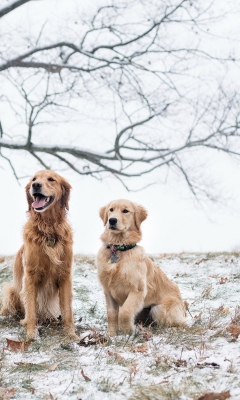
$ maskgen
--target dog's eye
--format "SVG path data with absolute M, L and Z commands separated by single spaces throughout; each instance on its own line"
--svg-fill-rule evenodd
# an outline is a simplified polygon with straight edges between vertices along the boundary
M 128 213 L 129 212 L 126 208 L 125 210 L 124 208 L 123 213 Z
M 52 181 L 51 182 L 55 181 L 55 178 L 54 180 L 51 176 L 49 179 L 48 177 L 48 181 Z
M 115 210 L 112 208 L 110 208 L 110 212 L 113 212 Z
M 33 181 L 37 180 L 36 179 L 35 176 L 32 180 Z

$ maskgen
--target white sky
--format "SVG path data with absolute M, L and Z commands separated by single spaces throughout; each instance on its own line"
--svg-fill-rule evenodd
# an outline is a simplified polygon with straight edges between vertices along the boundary
M 101 182 L 89 177 L 84 178 L 70 173 L 62 173 L 70 182 L 73 187 L 69 217 L 74 230 L 74 253 L 96 253 L 100 245 L 99 237 L 103 229 L 103 225 L 98 215 L 99 208 L 115 198 L 127 198 L 137 202 L 146 207 L 149 213 L 149 217 L 143 224 L 143 243 L 148 253 L 195 251 L 230 251 L 240 249 L 240 236 L 239 232 L 240 216 L 240 192 L 239 183 L 240 168 L 239 164 L 228 159 L 225 156 L 216 160 L 214 158 L 210 169 L 215 170 L 224 197 L 229 199 L 223 204 L 205 205 L 203 211 L 192 199 L 187 188 L 173 179 L 168 185 L 156 185 L 136 193 L 128 193 L 119 182 L 112 179 Z M 0 208 L 0 254 L 14 254 L 22 243 L 21 231 L 26 218 L 27 203 L 25 197 L 25 186 L 28 179 L 21 181 L 21 188 L 17 183 L 7 164 L 3 163 L 0 167 L 0 183 L 1 187 Z M 64 1 L 54 1 L 48 2 L 49 16 L 56 10 L 56 14 L 61 18 Z M 232 15 L 232 20 L 227 20 L 234 37 L 236 19 Z M 34 2 L 37 9 L 37 13 L 34 18 L 44 12 L 40 5 L 47 2 Z M 30 177 L 37 171 L 30 163 L 27 167 Z M 23 154 L 19 162 L 26 166 L 27 159 Z M 10 20 L 9 31 L 14 27 L 14 18 Z M 80 2 L 86 9 L 86 1 Z M 26 4 L 26 14 L 29 10 Z M 71 5 L 77 2 L 72 0 Z M 89 131 L 89 136 L 94 132 Z M 32 20 L 31 29 L 34 24 Z
M 235 193 L 236 200 L 231 202 L 231 206 L 209 205 L 207 210 L 203 211 L 201 208 L 197 208 L 186 189 L 176 183 L 171 185 L 157 185 L 136 193 L 129 193 L 117 182 L 112 179 L 104 182 L 97 181 L 89 177 L 84 178 L 71 174 L 64 174 L 69 180 L 73 187 L 70 205 L 69 219 L 74 230 L 74 253 L 96 253 L 100 245 L 99 237 L 103 229 L 103 224 L 98 215 L 99 208 L 113 199 L 122 198 L 128 198 L 145 206 L 149 213 L 148 219 L 142 224 L 143 236 L 142 243 L 148 253 L 176 252 L 189 251 L 229 251 L 240 249 L 240 236 L 239 232 L 240 216 L 240 190 L 238 186 L 239 167 L 225 161 L 226 173 L 223 174 L 226 191 Z M 26 180 L 21 188 L 9 170 L 0 170 L 1 191 L 0 212 L 0 254 L 14 254 L 22 243 L 21 233 L 23 224 L 26 220 L 27 203 L 25 197 L 25 187 Z

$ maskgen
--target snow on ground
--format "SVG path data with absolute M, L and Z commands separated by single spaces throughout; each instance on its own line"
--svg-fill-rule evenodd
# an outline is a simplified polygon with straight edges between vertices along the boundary
M 84 347 L 75 343 L 71 344 L 66 342 L 59 324 L 39 327 L 39 339 L 31 344 L 25 352 L 14 352 L 6 347 L 6 338 L 20 341 L 24 340 L 24 329 L 19 325 L 18 320 L 11 317 L 0 317 L 1 339 L 0 338 L 1 360 L 0 387 L 15 389 L 15 399 L 101 400 L 176 399 L 186 400 L 195 399 L 207 391 L 219 392 L 230 390 L 231 399 L 240 400 L 240 335 L 237 340 L 225 329 L 233 322 L 240 323 L 240 254 L 192 254 L 184 253 L 177 255 L 169 255 L 153 256 L 154 260 L 170 278 L 179 285 L 183 298 L 189 302 L 188 328 L 147 328 L 137 327 L 134 336 L 120 335 L 111 339 Z M 77 334 L 82 335 L 86 331 L 101 333 L 106 337 L 106 313 L 103 292 L 98 282 L 94 256 L 76 256 L 74 267 L 74 309 Z M 4 256 L 0 261 L 1 274 L 0 283 L 11 280 L 13 258 Z

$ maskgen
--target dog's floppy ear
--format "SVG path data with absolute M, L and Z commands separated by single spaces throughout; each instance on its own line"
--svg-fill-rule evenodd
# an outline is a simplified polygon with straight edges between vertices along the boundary
M 135 211 L 134 215 L 135 219 L 135 224 L 138 230 L 140 229 L 140 226 L 142 222 L 146 219 L 148 214 L 147 215 L 147 210 L 142 206 L 135 203 L 134 205 Z
M 103 220 L 104 224 L 104 227 L 107 223 L 107 218 L 108 220 L 107 213 L 107 206 L 103 206 L 105 207 L 101 207 L 99 211 L 99 215 L 102 220 Z
M 34 201 L 31 196 L 29 192 L 31 185 L 31 180 L 26 186 L 25 188 L 26 192 L 27 202 L 28 200 L 28 207 L 29 205 L 28 211 L 31 211 L 33 201 Z
M 71 186 L 65 179 L 62 179 L 61 185 L 62 191 L 61 204 L 63 208 L 69 210 L 69 206 L 70 192 L 72 187 Z

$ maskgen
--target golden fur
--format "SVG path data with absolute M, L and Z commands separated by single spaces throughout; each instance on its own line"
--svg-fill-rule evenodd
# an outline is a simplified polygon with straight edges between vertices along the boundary
M 69 199 L 71 186 L 66 180 L 56 173 L 50 170 L 46 170 L 37 172 L 25 188 L 29 207 L 28 214 L 28 220 L 24 227 L 23 234 L 24 243 L 16 255 L 13 274 L 13 283 L 5 286 L 3 292 L 3 306 L 1 312 L 3 316 L 12 313 L 24 314 L 24 318 L 19 322 L 26 327 L 27 338 L 34 339 L 37 335 L 37 321 L 43 321 L 47 319 L 55 319 L 61 315 L 65 332 L 73 341 L 79 338 L 75 335 L 72 307 L 72 261 L 73 257 L 72 248 L 72 230 L 66 219 L 66 211 Z M 35 198 L 34 190 L 39 190 L 39 195 L 45 195 L 41 198 L 46 198 L 45 209 L 38 212 L 39 208 L 33 208 Z M 47 200 L 51 201 L 49 206 Z
M 111 250 L 106 246 L 111 244 L 120 245 L 128 245 L 139 242 L 142 236 L 140 228 L 141 222 L 146 219 L 147 215 L 145 208 L 127 200 L 115 200 L 100 209 L 100 215 L 106 227 L 104 232 L 101 237 L 103 244 L 97 255 L 98 273 L 99 278 L 104 290 L 106 301 L 108 324 L 108 331 L 109 335 L 115 335 L 118 329 L 125 333 L 131 333 L 134 328 L 134 319 L 139 312 L 146 308 L 151 307 L 150 313 L 153 321 L 169 326 L 174 325 L 184 325 L 186 314 L 186 307 L 182 299 L 178 286 L 170 281 L 157 265 L 146 255 L 144 250 L 140 245 L 126 251 L 116 251 L 120 261 L 113 263 L 110 262 Z M 117 219 L 116 225 L 112 227 L 109 220 L 111 218 Z

